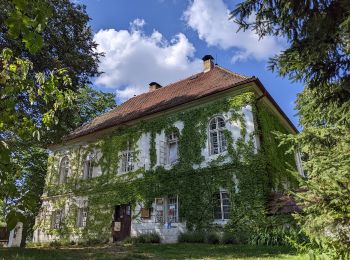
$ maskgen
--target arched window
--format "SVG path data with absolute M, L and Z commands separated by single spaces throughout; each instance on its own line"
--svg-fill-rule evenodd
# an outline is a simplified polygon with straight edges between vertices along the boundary
M 84 173 L 83 175 L 84 179 L 88 179 L 93 177 L 94 162 L 95 158 L 95 157 L 93 153 L 89 153 L 91 154 L 88 154 L 85 160 L 84 165 Z
M 68 156 L 64 156 L 61 161 L 60 165 L 59 174 L 60 172 L 59 179 L 59 183 L 65 183 L 68 175 L 69 173 L 69 160 Z
M 225 125 L 225 120 L 221 117 L 217 116 L 210 120 L 209 125 L 209 146 L 210 155 L 219 154 L 227 150 L 227 145 L 226 140 L 224 135 Z

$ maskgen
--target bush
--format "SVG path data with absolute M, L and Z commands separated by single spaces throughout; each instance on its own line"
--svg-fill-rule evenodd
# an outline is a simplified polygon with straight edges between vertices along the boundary
M 57 240 L 53 240 L 55 241 L 51 241 L 49 244 L 49 247 L 56 248 L 60 248 L 61 246 L 61 242 Z
M 189 232 L 181 233 L 178 238 L 178 242 L 187 243 L 203 243 L 206 241 L 206 237 L 204 232 L 199 231 L 195 231 L 193 232 Z
M 132 238 L 128 239 L 128 241 L 126 242 L 137 243 L 160 243 L 160 236 L 156 233 L 149 233 L 147 234 L 140 234 L 139 236 Z
M 224 232 L 221 239 L 221 243 L 224 244 L 238 244 L 238 241 L 236 237 L 233 233 L 228 232 Z
M 206 242 L 209 244 L 219 244 L 220 242 L 220 237 L 218 233 L 215 232 L 211 232 L 207 234 L 206 238 Z

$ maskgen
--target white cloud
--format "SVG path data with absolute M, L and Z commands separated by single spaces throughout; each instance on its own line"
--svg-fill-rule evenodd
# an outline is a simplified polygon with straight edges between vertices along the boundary
M 94 83 L 107 87 L 116 89 L 118 96 L 124 101 L 134 95 L 147 91 L 149 82 L 155 81 L 162 85 L 170 83 L 200 71 L 202 64 L 201 60 L 194 58 L 195 49 L 184 34 L 180 33 L 169 41 L 165 39 L 161 33 L 155 30 L 152 34 L 146 35 L 141 28 L 145 25 L 145 21 L 141 19 L 137 19 L 130 23 L 130 30 L 119 30 L 112 29 L 100 30 L 95 34 L 94 39 L 98 45 L 97 50 L 105 54 L 100 61 L 100 70 L 105 72 L 97 78 Z
M 237 34 L 238 26 L 232 20 L 228 20 L 229 15 L 229 11 L 223 0 L 194 0 L 188 7 L 183 16 L 184 19 L 191 28 L 197 32 L 200 39 L 206 41 L 209 46 L 217 46 L 225 50 L 234 48 L 234 55 L 232 59 L 234 61 L 252 58 L 259 60 L 265 59 L 279 52 L 282 48 L 282 43 L 275 38 L 267 36 L 260 40 L 258 36 L 253 31 L 239 31 Z

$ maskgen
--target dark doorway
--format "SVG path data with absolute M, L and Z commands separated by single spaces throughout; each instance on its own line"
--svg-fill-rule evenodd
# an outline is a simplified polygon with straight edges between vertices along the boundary
M 122 204 L 124 205 L 119 205 L 115 206 L 114 217 L 114 219 L 112 223 L 112 232 L 113 240 L 114 242 L 123 240 L 124 239 L 129 236 L 130 236 L 131 222 L 131 205 L 129 204 Z

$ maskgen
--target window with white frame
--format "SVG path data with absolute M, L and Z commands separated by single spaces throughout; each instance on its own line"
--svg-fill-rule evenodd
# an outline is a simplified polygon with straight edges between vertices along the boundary
M 55 229 L 60 229 L 62 220 L 63 214 L 62 210 L 54 210 L 56 211 L 52 212 L 52 228 Z
M 217 116 L 210 120 L 209 125 L 209 149 L 210 155 L 219 154 L 227 150 L 227 143 L 225 138 L 224 131 L 226 128 L 226 124 L 224 118 Z
M 230 201 L 228 192 L 224 191 L 217 192 L 219 193 L 214 194 L 214 219 L 219 220 L 224 220 L 229 219 L 230 211 Z
M 167 164 L 175 164 L 178 160 L 178 135 L 176 132 L 172 132 L 166 136 L 167 152 Z
M 134 166 L 133 164 L 132 151 L 131 146 L 129 141 L 127 144 L 127 145 L 126 149 L 122 152 L 121 157 L 121 172 L 128 172 L 133 170 Z
M 59 170 L 59 183 L 65 183 L 67 181 L 67 177 L 69 174 L 69 160 L 68 156 L 64 156 L 61 160 Z
M 88 154 L 85 160 L 84 165 L 84 171 L 83 175 L 84 179 L 89 179 L 93 177 L 94 163 L 95 157 L 93 153 L 89 153 L 91 154 Z
M 76 226 L 79 227 L 84 227 L 86 226 L 88 210 L 87 207 L 82 207 L 84 208 L 78 208 L 77 215 L 77 221 Z
M 155 201 L 155 222 L 160 223 L 177 223 L 178 221 L 178 204 L 179 206 L 178 200 L 178 196 L 170 196 L 172 197 L 162 198 L 156 198 Z

